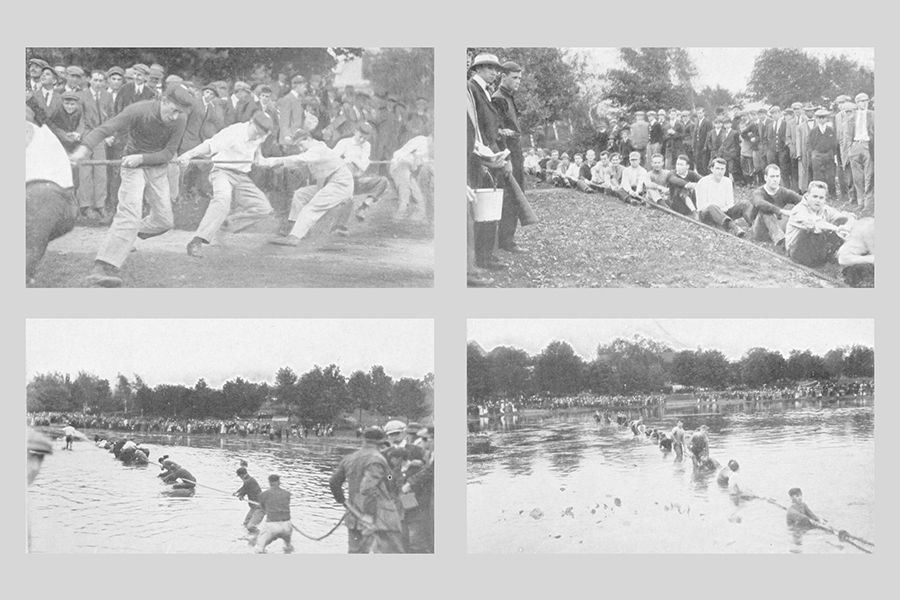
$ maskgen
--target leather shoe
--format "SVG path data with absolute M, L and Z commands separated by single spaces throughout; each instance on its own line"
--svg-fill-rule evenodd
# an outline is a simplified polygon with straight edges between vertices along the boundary
M 201 249 L 202 245 L 202 241 L 199 237 L 195 237 L 187 244 L 187 255 L 198 258 L 202 258 L 203 254 Z
M 270 240 L 269 243 L 275 245 L 295 247 L 299 245 L 300 239 L 293 235 L 288 235 L 285 237 L 277 237 Z
M 467 277 L 467 287 L 485 287 L 490 286 L 494 284 L 494 280 L 491 278 L 473 274 L 469 274 Z
M 162 231 L 160 232 L 150 233 L 140 232 L 139 231 L 137 235 L 139 239 L 144 240 L 161 235 L 167 231 Z
M 105 287 L 109 288 L 116 287 L 121 287 L 123 284 L 122 279 L 117 276 L 115 267 L 98 262 L 94 266 L 92 271 L 85 280 L 93 287 Z

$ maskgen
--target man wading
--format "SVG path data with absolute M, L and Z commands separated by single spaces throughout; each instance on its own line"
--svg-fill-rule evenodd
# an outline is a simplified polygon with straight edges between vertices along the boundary
M 285 541 L 284 552 L 292 552 L 291 536 L 293 528 L 291 523 L 290 504 L 291 495 L 289 491 L 280 488 L 280 475 L 272 474 L 268 477 L 270 488 L 260 494 L 258 498 L 260 507 L 265 514 L 266 520 L 260 527 L 260 532 L 255 550 L 256 553 L 265 553 L 265 548 L 274 540 L 280 538 Z

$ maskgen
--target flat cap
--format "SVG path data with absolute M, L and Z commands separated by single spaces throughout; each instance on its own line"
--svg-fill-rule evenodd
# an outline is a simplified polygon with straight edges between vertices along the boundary
M 272 118 L 262 111 L 258 109 L 253 115 L 251 120 L 255 124 L 267 132 L 271 132 L 274 126 L 274 122 Z
M 187 109 L 192 107 L 194 98 L 185 86 L 179 82 L 178 82 L 168 84 L 163 95 L 164 98 L 182 108 Z
M 291 80 L 292 85 L 300 83 L 305 83 L 307 82 L 306 78 L 301 75 L 295 75 Z
M 80 67 L 75 65 L 71 65 L 66 68 L 66 74 L 69 75 L 80 76 L 84 76 L 84 70 Z
M 137 63 L 132 68 L 136 73 L 140 73 L 146 76 L 149 74 L 150 70 L 148 66 L 142 63 Z
M 830 111 L 824 108 L 819 108 L 815 113 L 816 118 L 817 117 L 827 117 L 831 116 L 831 115 Z
M 45 68 L 49 68 L 50 67 L 49 63 L 44 60 L 40 58 L 32 58 L 28 60 L 29 64 L 33 64 L 37 65 L 43 69 Z
M 107 77 L 111 77 L 112 75 L 117 74 L 124 78 L 125 76 L 125 72 L 121 67 L 117 66 L 112 66 L 107 72 Z
M 169 84 L 170 83 L 177 83 L 185 81 L 179 76 L 174 74 L 173 74 L 166 77 L 165 82 L 165 83 Z
M 62 100 L 69 100 L 78 101 L 80 100 L 78 95 L 74 92 L 70 91 L 66 91 L 62 93 Z
M 148 70 L 149 76 L 154 77 L 159 77 L 161 78 L 164 74 L 164 70 L 160 67 L 156 65 L 152 65 Z
M 869 96 L 867 94 L 863 92 L 856 95 L 855 100 L 857 102 L 863 101 L 867 101 L 869 100 Z
M 374 441 L 380 441 L 385 439 L 385 434 L 383 430 L 379 427 L 375 426 L 368 426 L 363 433 L 363 438 L 367 440 Z
M 512 61 L 508 61 L 503 63 L 501 67 L 503 71 L 509 73 L 520 72 L 523 70 L 521 66 L 516 63 Z
M 791 104 L 791 108 L 795 110 L 802 109 L 803 106 L 802 103 L 798 102 L 794 102 Z
M 838 95 L 835 99 L 835 103 L 839 103 L 838 104 L 851 100 L 850 96 L 842 94 L 843 95 Z
M 842 103 L 840 107 L 841 109 L 847 111 L 845 110 L 855 111 L 857 108 L 856 104 L 852 102 L 848 101 Z
M 204 91 L 208 90 L 212 91 L 215 95 L 217 97 L 219 97 L 219 93 L 218 90 L 214 84 L 208 84 L 204 86 L 203 86 L 202 90 Z
M 237 81 L 234 85 L 234 92 L 243 91 L 252 91 L 250 85 L 245 82 L 241 81 Z

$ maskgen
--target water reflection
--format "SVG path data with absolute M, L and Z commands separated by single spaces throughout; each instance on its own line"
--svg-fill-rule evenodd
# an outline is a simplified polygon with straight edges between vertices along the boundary
M 73 452 L 58 451 L 45 460 L 40 474 L 28 491 L 28 520 L 30 527 L 32 552 L 165 553 L 249 553 L 251 541 L 241 525 L 248 505 L 229 495 L 242 484 L 235 473 L 240 460 L 248 460 L 250 472 L 265 489 L 268 473 L 280 473 L 283 486 L 292 492 L 292 522 L 305 533 L 316 538 L 331 529 L 344 513 L 329 494 L 328 479 L 342 457 L 356 449 L 355 440 L 326 440 L 302 443 L 274 442 L 244 438 L 227 439 L 216 436 L 142 436 L 151 452 L 150 466 L 124 466 L 113 455 L 86 442 L 77 442 Z M 170 497 L 169 488 L 156 477 L 159 471 L 156 459 L 165 454 L 188 468 L 202 485 L 191 498 Z M 347 530 L 342 526 L 331 536 L 317 543 L 295 534 L 292 541 L 298 553 L 342 553 L 346 551 Z M 271 546 L 269 552 L 281 552 L 280 542 Z
M 829 531 L 815 530 L 796 536 L 786 528 L 784 510 L 771 503 L 750 500 L 735 506 L 715 480 L 715 472 L 696 472 L 690 460 L 678 463 L 674 452 L 665 452 L 623 426 L 597 424 L 592 411 L 519 416 L 511 423 L 501 424 L 497 418 L 470 423 L 470 440 L 479 438 L 488 450 L 480 454 L 470 453 L 468 471 L 468 547 L 470 552 L 801 552 L 805 553 L 858 552 Z M 659 409 L 657 415 L 636 409 L 629 416 L 643 415 L 646 426 L 668 431 L 679 418 L 690 431 L 705 423 L 709 426 L 710 455 L 723 465 L 733 457 L 741 462 L 741 471 L 751 491 L 786 505 L 788 488 L 801 487 L 812 509 L 836 525 L 866 539 L 874 540 L 874 402 L 790 401 L 738 412 L 738 406 L 721 405 L 718 413 L 686 414 Z M 535 509 L 544 514 L 539 519 L 529 516 Z M 612 498 L 621 498 L 621 506 L 613 505 Z

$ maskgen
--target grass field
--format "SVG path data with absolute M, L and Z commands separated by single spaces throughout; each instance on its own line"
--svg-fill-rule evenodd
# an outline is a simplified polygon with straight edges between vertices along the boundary
M 207 200 L 200 198 L 180 202 L 174 207 L 176 229 L 161 236 L 138 242 L 119 273 L 126 287 L 251 287 L 432 287 L 434 266 L 433 226 L 429 223 L 393 219 L 397 204 L 395 199 L 385 199 L 370 209 L 365 223 L 351 222 L 351 236 L 341 237 L 330 233 L 336 211 L 326 214 L 297 248 L 272 245 L 268 243 L 280 226 L 280 218 L 274 217 L 238 234 L 220 233 L 215 243 L 204 247 L 204 258 L 194 258 L 186 255 L 186 247 L 206 208 Z M 34 287 L 85 287 L 84 280 L 106 235 L 107 225 L 80 221 L 74 230 L 51 243 L 39 267 Z
M 509 270 L 490 273 L 497 287 L 748 287 L 774 288 L 836 287 L 841 285 L 840 267 L 829 263 L 817 271 L 825 277 L 818 277 L 783 257 L 774 256 L 763 249 L 773 250 L 772 244 L 760 242 L 747 243 L 730 235 L 709 230 L 647 206 L 627 205 L 612 197 L 599 193 L 587 194 L 571 189 L 554 188 L 542 184 L 527 190 L 527 196 L 539 219 L 539 224 L 518 229 L 516 240 L 526 253 L 514 254 L 498 251 L 499 258 L 510 265 Z M 736 187 L 735 198 L 749 198 L 752 188 Z M 858 207 L 839 204 L 834 207 L 860 214 Z

